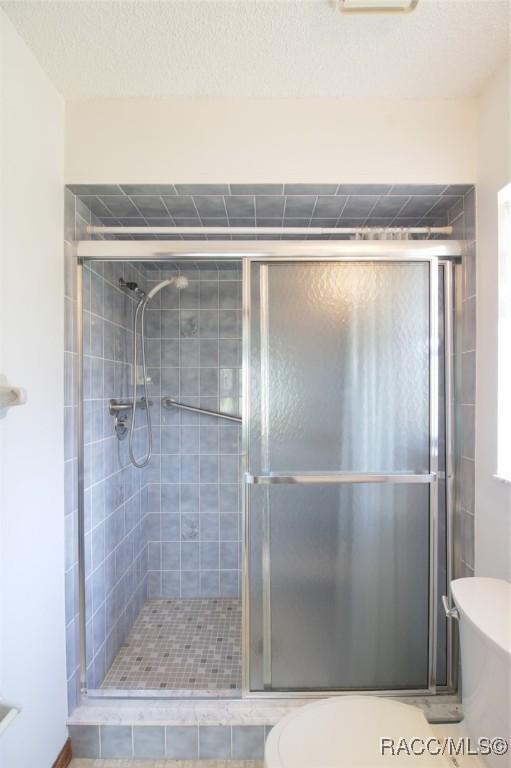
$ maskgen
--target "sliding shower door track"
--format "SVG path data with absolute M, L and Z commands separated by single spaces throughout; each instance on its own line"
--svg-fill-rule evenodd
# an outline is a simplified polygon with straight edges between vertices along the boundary
M 205 700 L 209 701 L 242 700 L 242 693 L 241 689 L 232 690 L 222 689 L 216 691 L 205 689 L 201 690 L 189 689 L 162 690 L 160 689 L 126 689 L 102 688 L 87 690 L 86 694 L 89 699 L 108 700 L 116 699 L 123 700 L 137 700 L 144 699 L 184 701 L 187 700 Z

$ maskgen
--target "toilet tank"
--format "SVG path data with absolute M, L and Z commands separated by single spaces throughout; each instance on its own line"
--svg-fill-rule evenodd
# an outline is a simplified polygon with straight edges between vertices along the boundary
M 511 584 L 506 581 L 490 578 L 473 577 L 455 580 L 451 584 L 451 593 L 459 614 L 461 659 L 462 698 L 465 728 L 471 739 L 505 737 L 511 746 Z M 487 756 L 484 762 L 495 768 L 511 765 L 511 751 L 505 757 Z

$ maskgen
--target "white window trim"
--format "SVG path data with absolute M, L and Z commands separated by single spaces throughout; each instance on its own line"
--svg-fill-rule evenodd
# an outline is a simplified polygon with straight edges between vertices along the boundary
M 499 240 L 498 265 L 498 432 L 497 471 L 494 477 L 498 480 L 511 485 L 511 183 L 500 191 L 498 198 L 499 220 L 498 224 Z

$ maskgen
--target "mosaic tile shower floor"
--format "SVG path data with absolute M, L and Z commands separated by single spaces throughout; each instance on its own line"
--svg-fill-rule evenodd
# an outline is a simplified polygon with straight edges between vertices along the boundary
M 115 689 L 234 691 L 241 687 L 241 603 L 239 599 L 225 598 L 176 598 L 172 599 L 153 599 L 146 602 L 104 680 L 102 688 Z

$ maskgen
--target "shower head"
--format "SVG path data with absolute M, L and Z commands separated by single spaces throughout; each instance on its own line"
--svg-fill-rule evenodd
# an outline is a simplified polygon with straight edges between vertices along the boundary
M 174 284 L 176 288 L 180 290 L 188 286 L 188 279 L 183 276 L 177 276 L 163 281 L 159 283 L 153 288 L 148 293 L 146 297 L 146 301 L 148 301 L 154 297 L 157 293 L 165 287 L 169 285 Z

